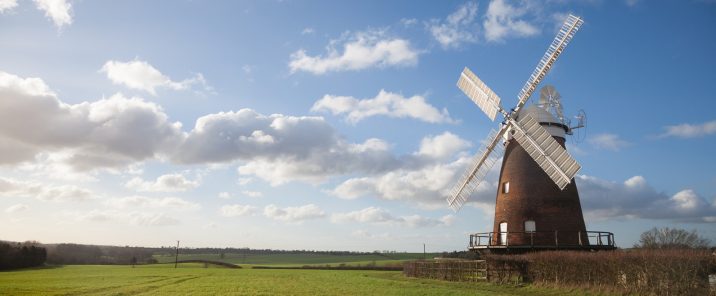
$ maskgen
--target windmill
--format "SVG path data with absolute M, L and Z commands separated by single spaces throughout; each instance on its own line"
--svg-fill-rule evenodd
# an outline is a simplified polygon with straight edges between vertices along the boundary
M 571 134 L 573 129 L 581 127 L 583 122 L 572 128 L 562 112 L 561 97 L 554 87 L 549 86 L 542 88 L 539 103 L 525 108 L 525 104 L 582 24 L 582 19 L 573 15 L 569 15 L 532 74 L 519 92 L 517 105 L 508 111 L 502 107 L 500 97 L 466 67 L 461 74 L 457 85 L 493 122 L 498 112 L 504 117 L 500 127 L 491 131 L 482 148 L 457 183 L 447 199 L 449 206 L 456 212 L 466 203 L 469 197 L 478 187 L 494 164 L 504 155 L 496 201 L 494 232 L 473 234 L 470 239 L 470 249 L 499 250 L 545 248 L 588 248 L 593 249 L 593 245 L 613 248 L 613 234 L 605 232 L 587 232 L 585 226 L 578 194 L 573 178 L 581 167 L 564 148 L 565 134 Z

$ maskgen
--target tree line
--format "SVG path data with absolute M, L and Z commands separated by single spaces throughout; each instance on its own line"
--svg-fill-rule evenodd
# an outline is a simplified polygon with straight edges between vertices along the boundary
M 41 266 L 44 264 L 47 258 L 47 253 L 45 248 L 28 243 L 24 244 L 13 244 L 4 242 L 0 242 L 0 270 L 6 270 L 30 267 Z

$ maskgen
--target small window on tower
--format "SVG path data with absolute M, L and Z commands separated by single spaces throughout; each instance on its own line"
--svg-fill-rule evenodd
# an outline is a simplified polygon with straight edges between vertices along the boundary
M 509 184 L 510 186 L 509 182 L 504 182 L 502 187 L 502 191 L 504 195 L 505 194 L 509 193 Z
M 525 224 L 525 232 L 535 232 L 536 230 L 536 226 L 535 221 L 531 220 L 526 220 L 524 224 Z

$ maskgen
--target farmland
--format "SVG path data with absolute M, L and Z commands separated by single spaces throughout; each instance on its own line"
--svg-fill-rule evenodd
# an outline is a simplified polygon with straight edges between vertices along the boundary
M 423 258 L 423 253 L 401 253 L 383 254 L 379 253 L 371 254 L 348 254 L 334 255 L 323 253 L 319 253 L 313 254 L 309 253 L 293 254 L 289 253 L 257 254 L 227 253 L 222 256 L 218 254 L 180 254 L 179 260 L 208 260 L 219 261 L 236 264 L 286 266 L 319 265 L 337 265 L 341 264 L 352 265 L 365 265 L 372 264 L 380 266 L 385 265 L 398 264 L 406 260 L 414 260 Z M 160 263 L 170 263 L 175 261 L 174 255 L 155 255 L 154 257 Z M 428 253 L 425 257 L 430 258 L 440 255 Z
M 227 294 L 242 295 L 249 294 L 272 295 L 276 294 L 307 295 L 446 295 L 574 295 L 566 290 L 553 290 L 528 286 L 523 287 L 497 286 L 486 283 L 461 283 L 409 278 L 403 276 L 400 272 L 382 271 L 283 270 L 231 269 L 206 267 L 202 264 L 182 264 L 175 270 L 173 264 L 156 264 L 133 267 L 124 265 L 75 265 L 4 272 L 0 273 L 0 291 L 5 295 L 175 295 L 216 295 Z

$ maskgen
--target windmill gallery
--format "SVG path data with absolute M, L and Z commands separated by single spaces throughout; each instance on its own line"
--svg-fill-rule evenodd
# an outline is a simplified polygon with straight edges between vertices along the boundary
M 469 248 L 473 251 L 499 253 L 562 249 L 577 250 L 611 250 L 615 248 L 613 233 L 600 231 L 587 231 L 584 220 L 574 177 L 581 167 L 565 149 L 566 135 L 572 135 L 573 130 L 584 126 L 582 113 L 576 126 L 570 126 L 570 121 L 564 118 L 559 93 L 551 86 L 542 87 L 539 103 L 525 106 L 527 101 L 584 21 L 578 17 L 570 15 L 564 23 L 554 40 L 519 93 L 517 105 L 508 111 L 501 106 L 501 98 L 467 68 L 462 71 L 457 85 L 493 122 L 498 112 L 505 118 L 499 128 L 491 132 L 485 142 L 486 146 L 478 153 L 462 177 L 456 184 L 447 200 L 450 207 L 455 211 L 459 210 L 484 179 L 487 173 L 503 154 L 497 192 L 493 232 L 470 234 Z

